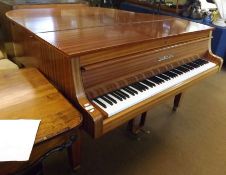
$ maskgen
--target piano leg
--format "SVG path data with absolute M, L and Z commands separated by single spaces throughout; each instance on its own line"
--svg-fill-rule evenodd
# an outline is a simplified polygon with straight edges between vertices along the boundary
M 80 168 L 81 156 L 81 137 L 80 132 L 78 132 L 78 136 L 76 141 L 67 149 L 68 153 L 69 160 L 71 167 L 73 170 L 74 171 L 78 170 Z
M 140 132 L 149 134 L 151 132 L 149 131 L 144 129 L 144 127 L 146 119 L 147 112 L 145 112 L 141 114 L 140 120 L 138 125 L 136 125 L 136 120 L 134 119 L 130 120 L 128 124 L 128 128 L 127 126 L 129 132 L 134 135 L 138 135 Z
M 182 93 L 180 93 L 176 95 L 174 99 L 174 103 L 173 110 L 174 111 L 176 112 L 178 107 L 179 107 L 180 100 L 182 95 Z

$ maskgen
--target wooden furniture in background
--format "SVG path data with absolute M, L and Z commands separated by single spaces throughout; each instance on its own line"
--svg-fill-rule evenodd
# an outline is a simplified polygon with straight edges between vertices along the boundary
M 88 2 L 83 0 L 35 0 L 25 0 L 27 1 L 21 0 L 0 0 L 0 30 L 2 38 L 0 36 L 0 39 L 3 41 L 1 42 L 0 43 L 4 46 L 0 46 L 0 48 L 3 48 L 6 53 L 6 55 L 10 58 L 17 56 L 17 52 L 16 54 L 15 49 L 18 45 L 13 45 L 12 41 L 11 30 L 9 22 L 5 15 L 5 13 L 11 10 L 15 9 L 40 8 L 48 8 L 53 7 L 58 8 L 56 7 L 62 6 L 66 8 L 68 7 L 72 7 L 77 4 L 82 5 L 88 5 Z
M 147 14 L 142 14 L 111 9 L 93 8 L 89 7 L 67 8 L 63 8 L 35 9 L 37 10 L 27 9 L 16 10 L 6 13 L 11 22 L 14 41 L 20 48 L 21 57 L 17 57 L 17 61 L 21 63 L 26 67 L 33 66 L 37 67 L 70 101 L 80 109 L 84 117 L 83 126 L 89 134 L 96 138 L 110 131 L 124 123 L 147 111 L 154 105 L 169 97 L 182 93 L 188 87 L 200 80 L 220 70 L 222 63 L 222 59 L 212 54 L 209 45 L 211 37 L 212 28 L 204 25 L 176 18 L 166 16 Z M 92 102 L 93 98 L 107 93 L 122 87 L 178 66 L 201 57 L 217 64 L 214 67 L 155 95 L 112 116 L 108 117 L 107 113 Z M 176 97 L 175 104 L 175 109 L 179 103 Z
M 30 158 L 29 162 L 0 162 L 0 175 L 13 174 L 22 171 L 32 171 L 31 167 L 34 165 L 41 167 L 41 162 L 37 161 L 40 159 L 42 160 L 46 153 L 50 154 L 52 152 L 66 148 L 68 149 L 69 155 L 73 168 L 79 164 L 80 157 L 76 157 L 76 153 L 81 149 L 78 147 L 80 143 L 79 134 L 79 126 L 82 120 L 79 112 L 59 93 L 37 69 L 33 68 L 24 69 L 5 71 L 0 71 L 0 119 L 40 119 L 41 121 L 36 137 L 34 146 Z

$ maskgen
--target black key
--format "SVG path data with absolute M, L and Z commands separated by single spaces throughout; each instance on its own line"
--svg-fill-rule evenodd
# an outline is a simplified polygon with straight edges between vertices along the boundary
M 122 93 L 119 92 L 121 91 L 116 90 L 118 91 L 114 91 L 117 95 L 124 99 L 126 99 L 126 95 L 125 97 Z
M 120 96 L 113 92 L 109 93 L 116 98 L 121 101 L 123 101 L 123 97 L 122 99 Z
M 188 63 L 186 64 L 185 65 L 190 67 L 192 70 L 196 68 L 195 67 L 191 65 L 189 65 Z
M 132 83 L 134 84 L 129 85 L 141 92 L 145 91 L 139 87 L 141 86 L 138 86 L 136 83 Z
M 200 66 L 194 63 L 191 62 L 186 64 L 195 68 L 198 68 Z
M 130 94 L 134 96 L 136 94 L 134 92 L 125 87 L 124 86 L 123 90 Z
M 108 95 L 107 94 L 104 96 L 114 103 L 117 104 L 117 101 Z
M 201 66 L 203 65 L 199 60 L 196 60 L 192 62 L 196 64 L 198 65 Z
M 168 76 L 172 78 L 174 78 L 178 75 L 172 72 L 168 71 L 166 72 L 163 73 L 163 74 Z
M 121 90 L 119 90 L 120 92 L 121 93 L 128 98 L 130 98 L 130 96 L 126 93 Z
M 204 59 L 198 59 L 199 61 L 205 64 L 209 63 L 210 62 Z
M 189 66 L 185 64 L 183 65 L 182 66 L 190 70 L 194 69 L 194 68 Z
M 147 90 L 149 89 L 147 86 L 139 82 L 138 83 L 138 84 L 142 89 Z
M 169 80 L 171 79 L 167 76 L 162 74 L 161 74 L 157 75 L 157 76 L 167 81 L 168 80 Z
M 176 69 L 172 69 L 171 71 L 179 75 L 182 75 L 184 73 Z
M 129 90 L 130 90 L 136 94 L 138 94 L 138 92 L 130 87 L 125 87 Z
M 176 73 L 171 71 L 167 71 L 171 74 L 173 75 L 171 76 L 177 77 L 179 75 Z
M 155 84 L 149 81 L 145 80 L 144 80 L 141 82 L 148 86 L 152 88 L 153 86 L 154 88 Z
M 165 81 L 161 79 L 155 76 L 147 79 L 157 84 L 160 84 L 164 82 Z
M 203 59 L 199 59 L 194 61 L 193 62 L 199 65 L 203 65 L 208 63 L 208 61 Z
M 201 60 L 206 64 L 210 62 L 209 61 L 204 59 Z
M 101 97 L 100 98 L 112 106 L 114 104 L 104 96 L 103 96 Z
M 105 108 L 107 108 L 107 106 L 96 98 L 97 99 L 93 99 L 93 101 L 97 102 L 98 104 Z
M 202 66 L 194 62 L 191 62 L 196 65 L 198 66 L 196 67 L 198 67 Z
M 181 66 L 180 66 L 176 68 L 178 70 L 185 73 L 189 71 L 189 70 Z

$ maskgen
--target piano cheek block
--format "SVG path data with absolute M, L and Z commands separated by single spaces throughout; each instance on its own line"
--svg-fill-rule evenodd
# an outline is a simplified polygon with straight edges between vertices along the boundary
M 94 110 L 94 106 L 90 105 L 86 106 L 85 105 L 85 110 L 91 113 L 94 112 L 95 108 Z

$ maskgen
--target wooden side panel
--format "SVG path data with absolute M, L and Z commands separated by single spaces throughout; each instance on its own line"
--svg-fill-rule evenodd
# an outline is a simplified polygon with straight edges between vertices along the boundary
M 102 131 L 103 125 L 103 114 L 97 109 L 92 113 L 84 110 L 86 104 L 91 102 L 87 99 L 83 90 L 83 83 L 80 74 L 80 67 L 79 58 L 75 58 L 71 59 L 67 58 L 64 54 L 55 48 L 47 44 L 43 41 L 38 38 L 28 31 L 17 25 L 13 26 L 13 32 L 14 42 L 17 46 L 16 50 L 17 56 L 14 60 L 26 67 L 35 67 L 39 69 L 47 78 L 50 81 L 82 112 L 85 119 L 83 125 L 86 130 L 94 137 L 100 137 L 104 131 Z
M 76 99 L 73 100 L 74 103 L 76 100 L 77 104 L 76 104 L 80 109 L 80 110 L 83 114 L 84 117 L 83 121 L 83 126 L 87 132 L 91 134 L 92 136 L 96 138 L 101 136 L 103 132 L 103 116 L 104 114 L 99 111 L 98 108 L 93 108 L 92 110 L 88 109 L 88 108 L 92 106 L 92 103 L 90 103 L 86 96 L 83 85 L 81 74 L 80 66 L 80 62 L 78 58 L 75 58 L 71 60 L 72 65 L 73 77 L 74 85 L 76 93 Z
M 75 98 L 75 93 L 72 74 L 71 65 L 70 59 L 67 59 L 67 56 L 55 48 L 47 44 L 38 38 L 28 31 L 17 25 L 13 25 L 13 36 L 15 48 L 15 52 L 17 56 L 15 57 L 14 61 L 26 67 L 35 67 L 39 69 L 63 94 L 67 96 L 67 98 L 71 99 Z

